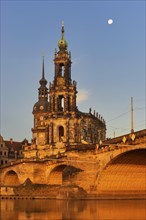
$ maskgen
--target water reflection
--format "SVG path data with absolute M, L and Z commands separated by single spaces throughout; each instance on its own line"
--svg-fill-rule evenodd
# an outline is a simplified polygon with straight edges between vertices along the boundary
M 1 210 L 0 219 L 3 220 L 61 220 L 90 220 L 88 219 L 95 220 L 146 220 L 146 200 L 110 200 L 101 201 L 93 200 L 89 201 L 81 200 L 68 201 L 58 200 L 1 200 Z

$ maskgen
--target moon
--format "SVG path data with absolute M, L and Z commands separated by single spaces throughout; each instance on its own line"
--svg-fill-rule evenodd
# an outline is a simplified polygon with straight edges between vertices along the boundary
M 113 19 L 108 19 L 108 23 L 109 25 L 113 24 Z

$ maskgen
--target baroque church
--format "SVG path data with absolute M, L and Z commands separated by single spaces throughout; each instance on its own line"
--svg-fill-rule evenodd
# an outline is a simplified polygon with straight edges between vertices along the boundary
M 32 144 L 25 147 L 24 157 L 31 157 L 35 157 L 39 150 L 41 157 L 49 156 L 49 149 L 62 148 L 66 148 L 68 149 L 74 146 L 77 147 L 83 144 L 96 144 L 105 139 L 106 135 L 106 127 L 105 120 L 96 112 L 92 113 L 90 108 L 88 113 L 81 112 L 77 106 L 77 85 L 76 81 L 72 80 L 71 75 L 71 52 L 68 51 L 68 45 L 65 39 L 64 34 L 64 25 L 62 24 L 61 34 L 61 38 L 58 42 L 58 52 L 55 48 L 54 59 L 54 79 L 52 83 L 51 82 L 48 89 L 47 84 L 47 80 L 45 79 L 44 64 L 44 58 L 43 56 L 42 71 L 42 77 L 39 82 L 40 86 L 38 90 L 38 101 L 34 105 L 33 109 L 34 121 L 34 126 L 32 129 Z M 31 151 L 31 156 L 30 155 L 30 149 Z

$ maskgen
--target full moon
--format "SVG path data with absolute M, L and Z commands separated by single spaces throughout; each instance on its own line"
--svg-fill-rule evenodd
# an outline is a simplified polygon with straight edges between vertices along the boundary
M 110 26 L 113 22 L 113 19 L 108 19 L 108 23 Z

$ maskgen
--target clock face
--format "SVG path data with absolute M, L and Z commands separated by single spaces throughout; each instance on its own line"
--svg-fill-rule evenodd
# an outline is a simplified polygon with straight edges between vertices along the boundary
M 43 110 L 45 108 L 42 106 L 40 106 L 40 110 Z

